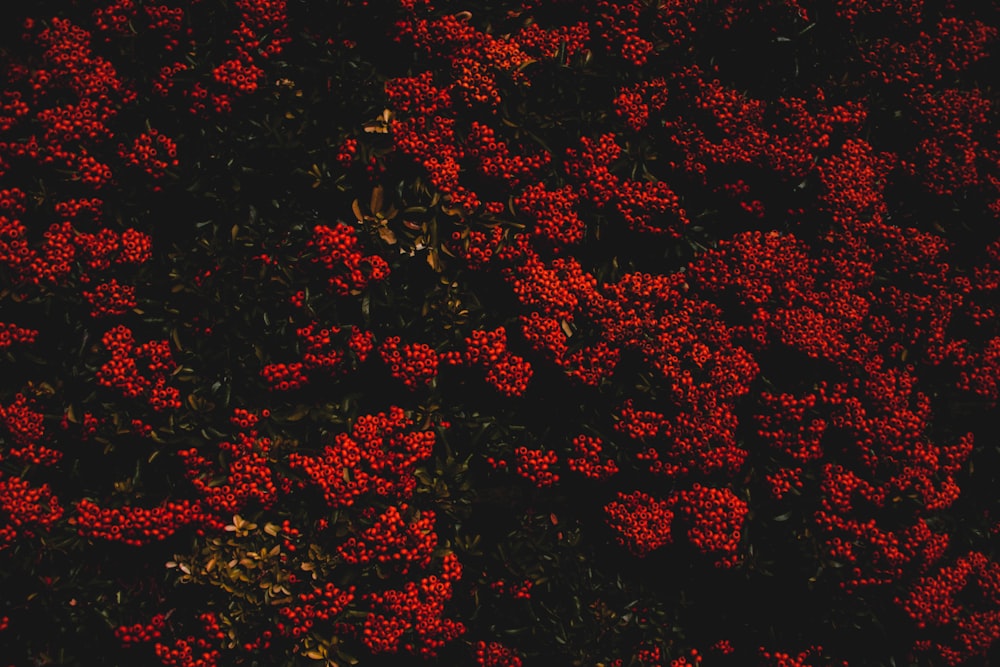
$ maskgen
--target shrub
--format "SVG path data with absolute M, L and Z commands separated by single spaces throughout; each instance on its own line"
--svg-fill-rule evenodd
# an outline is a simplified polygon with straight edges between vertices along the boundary
M 995 91 L 989 86 L 1000 17 L 994 4 L 777 1 L 743 2 L 495 1 L 472 8 L 446 0 L 239 0 L 235 2 L 83 0 L 4 8 L 0 111 L 0 317 L 0 654 L 8 664 L 352 664 L 803 665 L 979 664 L 998 657 L 997 417 L 1000 176 Z

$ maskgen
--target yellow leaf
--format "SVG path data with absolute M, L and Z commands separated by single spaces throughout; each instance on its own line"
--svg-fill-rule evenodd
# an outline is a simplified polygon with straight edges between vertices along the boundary
M 380 238 L 391 245 L 397 243 L 396 237 L 393 231 L 387 227 L 381 226 L 378 231 Z
M 427 257 L 427 261 L 430 266 L 434 271 L 439 272 L 443 271 L 443 266 L 440 260 L 439 254 L 436 248 L 431 248 L 428 253 Z
M 384 201 L 384 191 L 383 186 L 379 185 L 374 188 L 371 196 L 370 207 L 370 212 L 375 213 L 381 211 Z
M 359 200 L 355 199 L 352 204 L 352 209 L 359 223 L 364 221 L 364 216 L 360 208 Z

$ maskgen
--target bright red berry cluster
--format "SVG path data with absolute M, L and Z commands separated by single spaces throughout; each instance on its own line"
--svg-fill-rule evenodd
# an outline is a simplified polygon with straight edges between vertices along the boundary
M 523 661 L 514 650 L 498 642 L 491 642 L 479 641 L 473 646 L 475 657 L 478 667 L 522 667 Z
M 30 344 L 34 343 L 40 331 L 21 327 L 11 323 L 0 323 L 0 349 L 9 347 L 20 344 Z
M 288 463 L 293 469 L 300 470 L 310 485 L 318 487 L 327 503 L 332 507 L 344 507 L 353 505 L 359 497 L 369 494 L 388 498 L 409 499 L 417 486 L 413 471 L 419 463 L 430 456 L 435 440 L 435 433 L 431 430 L 410 430 L 414 424 L 401 408 L 393 407 L 388 412 L 361 416 L 355 422 L 349 433 L 341 433 L 317 456 L 293 452 L 288 457 Z
M 676 511 L 687 529 L 687 540 L 701 552 L 709 556 L 717 567 L 727 568 L 734 567 L 742 560 L 741 545 L 742 530 L 749 508 L 745 500 L 738 497 L 730 489 L 709 487 L 696 484 L 692 488 L 678 493 L 674 505 Z
M 410 343 L 402 344 L 400 336 L 390 336 L 385 338 L 379 347 L 379 352 L 383 362 L 388 366 L 393 377 L 400 379 L 408 389 L 414 390 L 427 385 L 431 383 L 437 374 L 439 360 L 438 355 L 431 346 L 421 343 Z
M 126 165 L 140 169 L 153 179 L 162 178 L 170 168 L 177 167 L 180 163 L 177 157 L 177 147 L 175 141 L 154 129 L 135 137 L 131 147 L 127 147 L 123 144 L 119 146 L 119 153 Z
M 313 237 L 308 244 L 308 250 L 311 254 L 311 262 L 321 266 L 326 272 L 326 282 L 335 294 L 343 295 L 356 294 L 370 284 L 383 280 L 388 276 L 389 268 L 385 260 L 377 255 L 364 255 L 359 248 L 359 241 L 354 229 L 343 223 L 339 223 L 335 226 L 317 225 L 313 230 Z
M 398 507 L 391 506 L 377 518 L 370 527 L 349 538 L 336 549 L 345 562 L 352 564 L 362 564 L 373 562 L 388 566 L 402 574 L 407 574 L 413 565 L 425 569 L 430 565 L 433 551 L 439 542 L 434 531 L 435 514 L 430 511 L 412 513 L 409 504 L 401 503 Z
M 3 516 L 3 524 L 0 528 L 0 551 L 14 545 L 21 539 L 30 538 L 48 531 L 63 515 L 64 511 L 48 484 L 36 486 L 17 476 L 2 475 L 0 479 L 0 516 Z
M 618 534 L 617 539 L 634 555 L 642 557 L 672 542 L 672 524 L 675 514 L 670 508 L 671 502 L 664 500 L 658 500 L 641 491 L 634 491 L 627 494 L 620 491 L 617 495 L 617 499 L 604 507 L 607 522 Z
M 409 582 L 401 589 L 389 589 L 382 593 L 372 593 L 364 596 L 370 610 L 364 622 L 361 632 L 362 640 L 373 653 L 395 653 L 402 651 L 428 658 L 435 657 L 440 649 L 464 633 L 466 627 L 460 622 L 445 616 L 445 605 L 453 595 L 453 586 L 461 578 L 462 568 L 455 554 L 449 553 L 442 558 L 441 573 L 425 576 L 418 582 Z
M 531 364 L 522 357 L 511 353 L 507 348 L 506 330 L 502 327 L 490 331 L 476 330 L 465 340 L 466 348 L 465 352 L 451 351 L 440 355 L 441 360 L 452 365 L 459 364 L 479 367 L 486 370 L 484 380 L 498 391 L 508 396 L 521 396 L 526 391 L 533 372 Z
M 986 656 L 992 647 L 1000 638 L 1000 565 L 980 552 L 970 552 L 957 560 L 954 565 L 940 568 L 937 572 L 922 578 L 916 583 L 905 598 L 899 601 L 906 613 L 922 628 L 935 628 L 942 631 L 937 641 L 927 640 L 919 642 L 916 647 L 918 653 L 938 659 L 951 666 L 965 664 L 971 659 Z
M 300 361 L 285 363 L 268 363 L 261 370 L 261 375 L 273 391 L 290 391 L 307 385 L 314 374 L 320 373 L 332 376 L 338 376 L 356 368 L 365 361 L 374 347 L 374 336 L 372 332 L 356 327 L 331 326 L 324 328 L 317 322 L 312 322 L 295 330 L 304 351 Z
M 572 451 L 575 456 L 567 457 L 566 462 L 569 469 L 597 481 L 605 481 L 617 473 L 619 469 L 614 459 L 610 458 L 601 459 L 601 454 L 604 446 L 600 438 L 582 434 L 575 436 L 572 440 Z
M 280 482 L 271 468 L 270 439 L 259 435 L 252 425 L 249 429 L 238 434 L 234 442 L 222 441 L 218 443 L 219 459 L 226 461 L 223 466 L 216 465 L 199 449 L 180 450 L 177 454 L 193 487 L 201 495 L 203 509 L 216 513 L 220 520 L 241 512 L 249 507 L 269 509 L 277 502 Z
M 172 356 L 168 342 L 164 340 L 136 344 L 131 330 L 122 324 L 105 333 L 102 339 L 103 346 L 111 353 L 111 357 L 97 370 L 97 379 L 101 386 L 117 389 L 127 398 L 143 398 L 155 411 L 174 410 L 181 408 L 179 389 L 167 384 L 170 373 L 178 366 Z M 140 360 L 146 360 L 145 371 L 140 371 Z
M 92 290 L 83 290 L 82 294 L 92 307 L 91 316 L 96 318 L 110 316 L 121 316 L 136 307 L 135 286 L 119 284 L 116 278 L 109 281 L 99 284 Z
M 531 449 L 524 446 L 520 446 L 514 449 L 515 461 L 515 472 L 520 476 L 528 480 L 538 488 L 543 488 L 555 485 L 559 480 L 559 475 L 551 469 L 558 461 L 558 454 L 553 450 L 546 451 Z
M 79 534 L 89 539 L 107 540 L 133 546 L 141 546 L 168 538 L 178 530 L 192 524 L 197 525 L 205 519 L 198 503 L 186 500 L 176 501 L 167 501 L 156 507 L 148 508 L 129 506 L 106 508 L 88 499 L 82 499 L 76 504 L 73 520 Z

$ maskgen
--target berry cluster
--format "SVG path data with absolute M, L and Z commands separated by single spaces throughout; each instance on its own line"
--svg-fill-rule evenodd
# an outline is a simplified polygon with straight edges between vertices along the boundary
M 5 519 L 0 527 L 0 551 L 18 543 L 21 539 L 34 537 L 47 531 L 62 518 L 64 511 L 47 483 L 36 487 L 20 477 L 4 475 L 0 477 L 0 515 Z
M 349 605 L 354 600 L 356 588 L 352 586 L 342 590 L 329 582 L 320 587 L 314 587 L 311 592 L 298 595 L 293 605 L 280 607 L 278 613 L 283 620 L 276 625 L 279 634 L 297 638 L 311 631 L 318 622 L 328 623 L 335 620 Z
M 612 101 L 616 114 L 624 120 L 629 129 L 635 132 L 642 132 L 648 125 L 651 113 L 659 113 L 664 109 L 668 97 L 666 82 L 663 77 L 639 82 L 622 88 L 616 98 Z
M 620 470 L 614 459 L 608 458 L 601 460 L 601 455 L 604 444 L 600 438 L 581 434 L 576 436 L 572 440 L 572 449 L 575 456 L 567 458 L 566 462 L 569 469 L 597 481 L 604 481 L 616 474 Z
M 102 507 L 93 501 L 85 498 L 76 503 L 73 521 L 80 536 L 90 539 L 107 540 L 133 546 L 141 546 L 168 538 L 178 530 L 191 524 L 198 525 L 205 519 L 199 503 L 186 500 L 176 501 L 166 501 L 157 507 L 149 508 L 130 506 L 108 508 Z
M 447 90 L 435 86 L 433 82 L 433 72 L 428 70 L 412 77 L 399 77 L 386 82 L 385 89 L 388 100 L 397 111 L 404 113 L 410 113 L 423 116 L 432 116 L 439 111 L 448 108 L 451 104 L 451 99 Z
M 206 512 L 214 512 L 220 518 L 229 517 L 251 506 L 264 509 L 272 507 L 278 499 L 278 486 L 280 482 L 271 468 L 270 439 L 259 435 L 249 420 L 242 420 L 250 425 L 249 430 L 237 434 L 234 442 L 222 441 L 218 443 L 219 459 L 226 462 L 221 470 L 199 449 L 179 450 L 177 454 L 193 487 L 200 494 L 202 506 Z
M 970 552 L 957 560 L 954 565 L 940 568 L 937 572 L 921 579 L 912 587 L 905 599 L 899 601 L 906 612 L 921 628 L 937 628 L 943 630 L 942 639 L 936 641 L 922 640 L 916 647 L 919 653 L 941 659 L 948 666 L 963 665 L 973 658 L 986 656 L 990 649 L 1000 638 L 1000 565 L 979 552 Z
M 525 188 L 514 203 L 518 210 L 533 222 L 532 229 L 533 233 L 556 247 L 573 245 L 582 241 L 585 233 L 585 224 L 576 213 L 576 207 L 579 197 L 575 187 L 568 185 L 554 191 L 548 190 L 543 182 Z
M 181 407 L 179 390 L 167 384 L 170 373 L 178 366 L 173 359 L 168 341 L 162 340 L 136 344 L 131 330 L 120 324 L 102 335 L 102 344 L 112 357 L 98 368 L 97 377 L 100 386 L 117 389 L 127 398 L 143 398 L 155 411 L 175 410 Z M 140 371 L 139 360 L 147 360 L 145 373 Z
M 480 667 L 522 667 L 523 661 L 516 651 L 498 642 L 477 641 L 473 647 L 477 666 Z
M 63 455 L 62 451 L 50 448 L 43 444 L 47 437 L 44 425 L 44 415 L 36 409 L 35 402 L 20 392 L 8 406 L 0 405 L 0 420 L 9 438 L 9 447 L 5 452 L 0 450 L 0 460 L 7 458 L 13 459 L 27 465 L 51 466 L 59 461 Z
M 389 564 L 401 574 L 407 574 L 413 564 L 423 569 L 430 565 L 432 554 L 438 542 L 434 527 L 435 515 L 432 511 L 412 512 L 409 505 L 402 503 L 397 507 L 392 505 L 376 519 L 372 526 L 351 537 L 337 548 L 339 555 L 348 563 L 357 565 L 374 562 L 384 565 Z
M 743 559 L 740 549 L 741 541 L 741 533 L 749 508 L 746 502 L 737 496 L 729 489 L 708 487 L 695 484 L 691 489 L 682 491 L 677 494 L 673 506 L 687 528 L 687 540 L 699 551 L 709 556 L 717 567 L 727 568 L 734 567 Z
M 376 255 L 364 255 L 359 248 L 359 241 L 354 228 L 339 222 L 336 226 L 318 225 L 313 229 L 313 236 L 308 245 L 312 263 L 319 265 L 325 270 L 327 284 L 333 293 L 341 295 L 357 294 L 370 284 L 383 280 L 388 276 L 389 268 L 385 260 Z
M 362 627 L 362 638 L 366 646 L 374 653 L 395 653 L 401 650 L 427 658 L 435 657 L 441 648 L 464 633 L 466 628 L 462 623 L 445 616 L 445 604 L 452 598 L 454 584 L 461 578 L 462 568 L 455 554 L 449 553 L 442 558 L 442 574 L 423 577 L 419 582 L 409 582 L 401 589 L 391 589 L 381 593 L 372 593 L 364 596 L 370 610 Z
M 466 266 L 471 270 L 479 270 L 488 266 L 501 242 L 503 231 L 500 226 L 494 226 L 489 232 L 468 228 L 457 230 L 452 234 L 452 244 L 448 247 L 453 254 L 462 258 Z
M 286 391 L 298 389 L 308 384 L 313 374 L 318 373 L 336 376 L 355 369 L 366 360 L 375 345 L 372 332 L 355 327 L 332 326 L 324 328 L 317 322 L 311 322 L 305 326 L 297 328 L 296 333 L 304 350 L 300 361 L 266 364 L 261 370 L 261 375 L 272 391 Z
M 393 377 L 400 379 L 408 389 L 414 390 L 427 385 L 433 381 L 437 374 L 439 359 L 434 349 L 424 343 L 411 343 L 401 344 L 400 336 L 388 336 L 379 347 L 379 353 L 384 363 L 388 366 Z
M 185 12 L 183 7 L 172 7 L 165 4 L 145 5 L 143 7 L 148 23 L 148 30 L 154 34 L 158 33 L 163 41 L 163 52 L 171 52 L 178 49 L 183 38 L 186 43 L 191 44 L 193 29 L 185 24 Z
M 496 130 L 489 125 L 473 120 L 464 148 L 464 156 L 478 160 L 477 171 L 488 178 L 502 180 L 508 187 L 515 188 L 538 177 L 551 160 L 551 156 L 546 152 L 540 153 L 530 152 L 526 148 L 513 153 L 508 143 L 498 136 Z
M 308 483 L 320 489 L 327 504 L 333 507 L 350 507 L 361 496 L 371 493 L 387 498 L 408 499 L 416 489 L 415 467 L 432 453 L 436 434 L 431 430 L 410 430 L 414 423 L 401 408 L 393 407 L 388 412 L 361 416 L 355 422 L 349 433 L 340 433 L 317 457 L 293 451 L 288 457 L 288 464 L 294 469 L 301 471 Z
M 83 290 L 82 294 L 92 307 L 91 316 L 95 318 L 110 316 L 121 316 L 136 307 L 135 287 L 130 285 L 122 285 L 114 278 L 109 281 L 99 284 L 92 290 Z
M 264 76 L 264 72 L 260 67 L 236 58 L 221 63 L 212 70 L 213 78 L 220 84 L 240 95 L 252 93 L 257 90 L 260 82 Z
M 35 342 L 39 333 L 38 330 L 20 327 L 12 323 L 4 323 L 0 322 L 0 349 L 7 348 L 14 345 L 23 344 L 29 345 Z
M 555 485 L 559 480 L 559 475 L 551 470 L 558 461 L 558 456 L 554 450 L 542 451 L 528 448 L 524 446 L 518 446 L 514 451 L 516 464 L 515 471 L 518 475 L 528 480 L 538 488 L 543 488 Z
M 530 579 L 526 579 L 516 584 L 509 584 L 505 579 L 500 579 L 489 583 L 491 590 L 499 596 L 506 596 L 518 600 L 526 600 L 531 599 L 531 591 L 535 584 Z
M 476 330 L 465 340 L 466 348 L 465 352 L 451 351 L 440 355 L 441 361 L 453 365 L 478 366 L 486 370 L 485 380 L 498 391 L 508 396 L 522 396 L 526 390 L 533 372 L 530 363 L 523 358 L 510 352 L 507 348 L 506 331 L 502 326 L 490 331 Z
M 656 499 L 641 491 L 634 491 L 627 494 L 620 491 L 617 495 L 617 499 L 604 507 L 607 523 L 618 533 L 617 540 L 635 555 L 642 557 L 672 542 L 672 524 L 675 516 L 669 501 Z
M 806 651 L 793 655 L 789 653 L 781 651 L 769 651 L 761 647 L 758 652 L 763 665 L 770 667 L 810 667 L 816 663 L 813 659 L 813 654 L 817 654 L 821 652 L 821 647 L 816 647 L 812 650 Z
M 126 165 L 140 169 L 153 179 L 158 179 L 163 177 L 171 167 L 177 167 L 180 163 L 177 157 L 176 141 L 152 128 L 146 133 L 139 134 L 134 140 L 130 148 L 123 144 L 119 146 L 119 153 Z

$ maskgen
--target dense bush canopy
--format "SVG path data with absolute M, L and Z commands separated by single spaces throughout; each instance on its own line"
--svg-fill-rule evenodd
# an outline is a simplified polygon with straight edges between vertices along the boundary
M 1000 659 L 1000 438 L 1000 130 L 995 82 L 1000 4 L 951 0 L 502 0 L 463 4 L 449 0 L 45 0 L 0 8 L 0 665 L 480 665 L 858 667 L 982 665 Z

